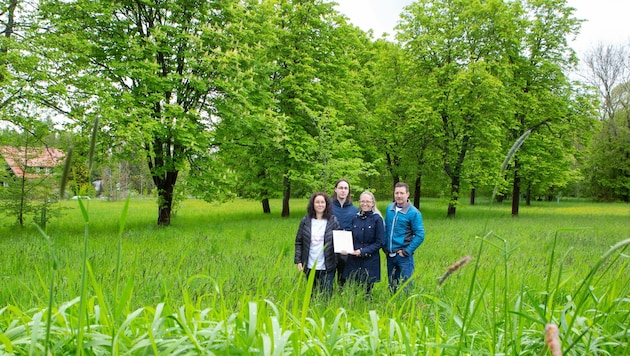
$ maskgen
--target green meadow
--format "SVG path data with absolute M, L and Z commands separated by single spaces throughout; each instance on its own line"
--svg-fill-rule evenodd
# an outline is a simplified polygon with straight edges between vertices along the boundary
M 280 218 L 281 201 L 271 201 L 272 214 L 264 215 L 259 202 L 240 200 L 223 203 L 208 203 L 197 200 L 184 200 L 168 228 L 156 226 L 157 208 L 154 200 L 63 202 L 64 215 L 49 222 L 42 232 L 34 224 L 22 230 L 8 225 L 12 219 L 3 215 L 0 236 L 0 354 L 164 355 L 168 354 L 331 355 L 549 355 L 545 337 L 546 324 L 558 325 L 560 346 L 565 355 L 630 355 L 630 252 L 630 205 L 579 201 L 537 202 L 521 207 L 519 217 L 511 217 L 509 204 L 459 205 L 455 219 L 447 219 L 445 201 L 426 199 L 421 202 L 427 238 L 415 254 L 416 274 L 408 291 L 393 295 L 387 289 L 385 260 L 382 256 L 382 278 L 369 298 L 353 284 L 336 290 L 330 300 L 310 293 L 311 282 L 293 264 L 293 243 L 300 218 L 305 214 L 306 199 L 291 200 L 291 218 Z M 471 260 L 458 268 L 450 267 L 467 255 Z

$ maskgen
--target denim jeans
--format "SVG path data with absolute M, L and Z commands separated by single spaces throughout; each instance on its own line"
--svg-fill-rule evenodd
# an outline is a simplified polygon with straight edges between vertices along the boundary
M 414 269 L 414 257 L 413 255 L 406 257 L 401 256 L 397 254 L 393 257 L 387 256 L 387 263 L 388 277 L 389 287 L 392 292 L 396 292 L 399 286 L 401 286 L 408 279 L 413 275 Z M 411 282 L 407 286 L 411 288 L 412 284 Z

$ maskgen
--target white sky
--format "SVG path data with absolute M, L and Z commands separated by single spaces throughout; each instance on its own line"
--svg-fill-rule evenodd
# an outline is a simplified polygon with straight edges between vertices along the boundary
M 600 42 L 607 44 L 630 44 L 630 26 L 628 26 L 628 18 L 630 14 L 630 0 L 567 0 L 568 5 L 576 9 L 575 14 L 577 18 L 587 20 L 582 25 L 580 33 L 572 44 L 572 46 L 580 58 L 590 49 Z M 380 38 L 383 31 L 393 35 L 393 28 L 398 21 L 399 15 L 404 7 L 412 3 L 412 0 L 333 0 L 338 3 L 337 9 L 348 17 L 352 23 L 365 31 L 373 29 L 375 38 Z

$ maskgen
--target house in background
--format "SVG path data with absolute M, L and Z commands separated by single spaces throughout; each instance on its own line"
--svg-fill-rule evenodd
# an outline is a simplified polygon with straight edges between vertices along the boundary
M 17 148 L 12 146 L 0 146 L 0 166 L 5 166 L 6 174 L 0 174 L 0 180 L 7 175 L 13 179 L 18 178 L 34 179 L 43 178 L 53 172 L 53 168 L 63 163 L 64 153 L 58 149 L 52 148 L 30 148 L 26 149 L 22 147 Z M 7 186 L 8 182 L 4 181 L 0 181 L 0 186 Z

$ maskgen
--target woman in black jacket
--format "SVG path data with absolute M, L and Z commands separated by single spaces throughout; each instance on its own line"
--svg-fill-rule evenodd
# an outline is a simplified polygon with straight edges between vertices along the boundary
M 348 256 L 343 276 L 349 281 L 354 281 L 365 285 L 366 294 L 370 294 L 375 282 L 379 282 L 381 275 L 380 250 L 385 245 L 385 233 L 383 219 L 376 205 L 374 195 L 370 192 L 366 191 L 361 194 L 359 203 L 360 207 L 360 212 L 353 218 L 352 225 L 353 223 L 352 231 L 354 251 L 347 252 Z
M 297 266 L 298 270 L 306 273 L 307 278 L 311 271 L 315 270 L 314 284 L 313 289 L 326 292 L 327 296 L 331 294 L 334 280 L 337 263 L 333 243 L 333 230 L 340 229 L 339 223 L 333 214 L 332 204 L 330 199 L 326 193 L 320 192 L 312 194 L 307 207 L 307 214 L 301 221 L 296 235 L 295 244 L 295 255 L 294 262 Z

